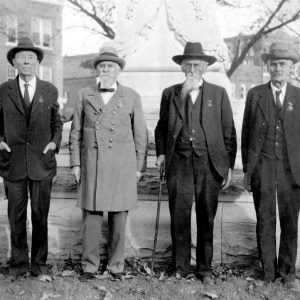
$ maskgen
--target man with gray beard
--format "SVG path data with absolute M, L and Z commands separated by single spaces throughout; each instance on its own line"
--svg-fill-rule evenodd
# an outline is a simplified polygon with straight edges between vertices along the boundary
M 164 166 L 166 171 L 166 177 L 169 196 L 169 206 L 171 219 L 172 257 L 173 266 L 176 277 L 186 277 L 190 272 L 191 248 L 191 213 L 194 196 L 197 222 L 196 276 L 201 279 L 203 283 L 210 284 L 212 271 L 211 265 L 213 256 L 213 226 L 218 203 L 218 196 L 220 188 L 226 189 L 229 185 L 231 180 L 231 173 L 234 166 L 237 148 L 236 133 L 229 98 L 224 88 L 204 81 L 202 77 L 208 66 L 215 62 L 217 58 L 203 54 L 202 44 L 188 42 L 185 47 L 183 55 L 175 55 L 172 60 L 180 66 L 186 77 L 185 83 L 174 85 L 165 89 L 162 95 L 159 119 L 155 131 L 155 137 L 157 157 L 156 165 L 159 170 Z

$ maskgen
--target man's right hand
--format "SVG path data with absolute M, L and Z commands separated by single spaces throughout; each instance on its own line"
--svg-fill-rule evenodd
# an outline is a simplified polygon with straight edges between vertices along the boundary
M 165 161 L 165 155 L 159 155 L 156 161 L 155 165 L 157 166 L 157 170 L 160 171 L 161 167 L 164 165 Z
M 77 183 L 81 182 L 80 181 L 81 173 L 81 167 L 79 166 L 73 166 L 75 167 L 71 167 L 73 168 L 71 169 Z
M 251 192 L 250 180 L 248 180 L 248 176 L 247 173 L 244 173 L 243 184 L 245 190 L 249 192 Z
M 7 152 L 11 152 L 11 149 L 10 148 L 6 143 L 2 141 L 0 144 L 0 152 L 2 150 L 6 150 Z

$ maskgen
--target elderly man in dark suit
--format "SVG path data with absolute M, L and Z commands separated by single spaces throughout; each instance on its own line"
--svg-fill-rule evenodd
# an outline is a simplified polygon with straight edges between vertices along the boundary
M 104 212 L 108 212 L 109 233 L 108 242 L 108 268 L 113 276 L 120 276 L 124 269 L 125 231 L 128 212 L 137 207 L 137 181 L 141 176 L 144 161 L 147 138 L 145 121 L 140 96 L 132 89 L 121 84 L 117 79 L 125 65 L 125 60 L 118 56 L 117 50 L 113 47 L 102 47 L 98 56 L 94 59 L 93 64 L 99 75 L 99 83 L 92 86 L 81 89 L 76 103 L 70 135 L 70 161 L 73 173 L 76 179 L 80 183 L 78 197 L 79 205 L 83 210 L 84 215 L 83 222 L 83 246 L 82 265 L 83 273 L 78 279 L 82 281 L 93 279 L 95 274 L 98 270 L 100 262 L 100 251 L 99 246 L 101 229 Z
M 297 62 L 298 58 L 296 54 L 292 52 L 291 47 L 283 43 L 274 43 L 270 46 L 269 53 L 262 54 L 262 60 L 266 63 L 271 80 L 267 83 L 253 88 L 248 92 L 244 114 L 242 130 L 242 155 L 244 175 L 244 185 L 247 190 L 252 190 L 257 218 L 257 240 L 259 253 L 266 281 L 273 281 L 279 276 L 290 286 L 295 287 L 295 263 L 297 252 L 298 221 L 300 201 L 300 153 L 299 149 L 300 141 L 300 89 L 287 83 L 292 65 Z M 281 231 L 278 260 L 276 254 L 276 198 L 278 207 Z
M 17 46 L 8 51 L 7 56 L 8 62 L 17 69 L 19 74 L 14 80 L 8 81 L 0 85 L 0 174 L 4 179 L 5 192 L 8 199 L 8 216 L 11 234 L 11 258 L 10 273 L 16 277 L 26 273 L 29 265 L 26 226 L 28 194 L 29 189 L 31 201 L 32 237 L 31 260 L 31 273 L 35 276 L 49 272 L 46 264 L 48 249 L 47 222 L 50 200 L 52 180 L 56 173 L 56 164 L 55 153 L 58 152 L 62 134 L 62 124 L 59 113 L 58 94 L 57 90 L 51 83 L 40 80 L 35 74 L 44 54 L 42 49 L 35 47 L 29 38 L 21 38 Z
M 218 196 L 220 187 L 227 188 L 231 180 L 231 172 L 234 166 L 237 145 L 235 128 L 230 104 L 225 88 L 203 81 L 202 76 L 208 66 L 215 62 L 217 58 L 204 54 L 201 44 L 188 42 L 185 47 L 183 55 L 175 55 L 172 60 L 180 66 L 187 79 L 184 83 L 171 86 L 163 91 L 160 110 L 160 117 L 155 130 L 155 137 L 157 157 L 157 166 L 159 170 L 165 163 L 167 184 L 169 195 L 169 206 L 171 218 L 171 234 L 173 246 L 172 250 L 173 266 L 177 276 L 186 276 L 190 271 L 191 247 L 191 212 L 194 195 L 196 208 L 197 229 L 196 271 L 198 276 L 205 283 L 211 283 L 213 248 L 213 226 L 218 203 Z

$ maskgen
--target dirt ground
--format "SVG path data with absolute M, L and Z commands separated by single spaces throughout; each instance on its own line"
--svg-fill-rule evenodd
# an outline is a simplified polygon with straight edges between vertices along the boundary
M 0 276 L 0 299 L 6 300 L 15 299 L 41 300 L 52 299 L 86 299 L 103 299 L 107 300 L 114 299 L 164 299 L 168 300 L 195 299 L 226 299 L 230 300 L 239 299 L 245 300 L 250 299 L 271 299 L 277 300 L 300 299 L 300 294 L 286 288 L 280 281 L 267 284 L 260 280 L 260 266 L 254 266 L 249 267 L 237 266 L 215 265 L 213 274 L 214 284 L 210 285 L 203 285 L 193 274 L 187 279 L 178 279 L 168 274 L 169 261 L 156 262 L 154 270 L 155 274 L 151 279 L 149 275 L 150 269 L 149 270 L 150 260 L 141 261 L 133 258 L 128 258 L 126 261 L 125 275 L 118 279 L 114 278 L 105 270 L 99 271 L 96 278 L 84 284 L 78 280 L 79 262 L 67 261 L 52 268 L 50 276 L 38 278 L 29 276 L 27 278 L 23 277 L 12 282 L 10 277 L 4 273 L 6 268 L 2 267 L 2 273 Z

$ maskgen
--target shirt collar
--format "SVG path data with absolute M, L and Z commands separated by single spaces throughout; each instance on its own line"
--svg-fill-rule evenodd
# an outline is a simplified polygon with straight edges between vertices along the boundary
M 280 88 L 281 92 L 281 93 L 284 97 L 286 93 L 287 84 L 286 82 L 284 86 Z M 278 88 L 271 82 L 271 88 L 274 95 L 276 91 L 280 89 Z
M 21 87 L 25 87 L 24 86 L 25 83 L 29 84 L 30 87 L 35 88 L 36 86 L 36 82 L 37 80 L 35 75 L 30 81 L 26 82 L 20 77 L 22 76 L 19 76 L 19 84 Z

